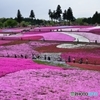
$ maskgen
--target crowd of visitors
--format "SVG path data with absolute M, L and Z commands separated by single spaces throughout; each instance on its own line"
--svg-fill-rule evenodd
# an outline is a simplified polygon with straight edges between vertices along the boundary
M 39 56 L 40 55 L 36 56 L 38 55 L 32 54 L 32 59 L 38 59 L 51 61 L 63 61 L 61 57 L 59 56 L 54 56 L 48 55 L 44 54 L 46 55 L 41 55 Z
M 78 61 L 75 57 L 71 58 L 69 55 L 67 60 L 66 58 L 66 62 L 65 60 L 66 64 L 67 62 L 71 63 L 70 62 L 82 64 L 83 63 L 88 64 L 89 63 L 88 58 L 87 58 L 83 60 L 83 58 L 80 58 Z M 33 55 L 32 54 L 32 59 L 39 59 L 39 58 L 44 60 L 48 60 L 49 61 L 54 59 L 48 55 L 41 56 L 37 55 L 39 56 Z M 59 55 L 58 58 L 55 59 L 55 61 L 63 61 L 63 60 Z
M 83 58 L 81 58 L 78 60 L 76 60 L 74 56 L 72 59 L 69 55 L 68 58 L 66 61 L 66 62 L 70 62 L 77 63 L 78 62 L 80 64 L 84 63 L 86 64 L 90 63 L 89 62 L 87 57 L 83 62 Z

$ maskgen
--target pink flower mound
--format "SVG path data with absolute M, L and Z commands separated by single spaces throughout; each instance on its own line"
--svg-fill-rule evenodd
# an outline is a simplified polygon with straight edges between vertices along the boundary
M 100 35 L 100 26 L 96 26 L 92 27 L 86 28 L 88 31 L 89 32 L 95 33 Z
M 43 36 L 23 36 L 22 39 L 25 40 L 38 40 L 43 39 Z
M 45 69 L 44 68 L 56 69 L 60 69 L 62 68 L 50 66 L 39 64 L 38 64 L 34 62 L 30 59 L 26 59 L 16 58 L 17 59 L 13 58 L 0 58 L 0 76 L 2 76 L 9 73 L 15 72 L 20 70 L 31 69 L 43 69 L 41 68 Z
M 43 32 L 35 31 L 31 31 L 29 32 L 21 33 L 25 35 L 29 35 L 36 34 L 46 33 L 48 32 Z
M 3 37 L 3 39 L 8 40 L 21 40 L 21 37 L 19 36 L 15 36 L 9 37 L 11 36 L 7 36 Z
M 92 42 L 95 42 L 96 39 L 99 43 L 100 41 L 100 36 L 96 34 L 90 33 L 80 32 L 78 32 L 74 34 L 76 34 L 81 35 L 89 39 L 91 43 Z
M 56 26 L 54 27 L 38 27 L 34 28 L 34 31 L 40 31 L 38 30 L 45 31 L 50 31 L 51 29 L 55 30 L 53 29 L 59 29 L 60 27 L 59 25 L 58 27 Z
M 34 28 L 34 31 L 39 31 L 39 30 L 43 31 L 47 31 L 60 29 L 68 29 L 75 28 L 84 29 L 85 32 L 86 30 L 86 28 L 92 28 L 94 26 L 52 26 L 54 27 L 50 26 L 52 27 L 38 27 Z
M 15 32 L 18 33 L 24 30 L 22 29 L 4 29 L 0 32 L 7 32 L 5 33 L 9 32 L 7 33 L 11 32 Z
M 22 53 L 23 56 L 27 55 L 28 58 L 32 58 L 32 54 L 38 55 L 39 53 L 33 49 L 37 48 L 35 47 L 48 46 L 52 44 L 58 44 L 56 43 L 46 43 L 40 42 L 36 42 L 32 41 L 34 42 L 31 41 L 30 42 L 16 45 L 6 46 L 0 46 L 0 56 L 5 56 L 10 55 L 8 56 L 14 57 L 15 53 L 18 57 L 20 57 Z
M 12 41 L 4 40 L 0 40 L 0 45 L 11 42 Z
M 98 29 L 91 29 L 90 32 L 95 33 L 100 35 L 100 28 Z
M 11 37 L 9 36 L 3 37 L 3 39 L 8 40 L 39 40 L 43 38 L 43 36 L 38 36 L 26 35 L 21 36 L 23 35 L 19 36 L 15 36 L 17 35 Z
M 33 34 L 32 36 L 43 36 L 45 40 L 50 40 L 63 41 L 74 41 L 76 39 L 70 36 L 65 34 L 61 34 L 60 32 L 49 32 L 47 33 L 43 34 L 45 33 L 37 34 L 38 35 Z
M 39 54 L 37 51 L 33 50 L 32 46 L 29 44 L 31 43 L 27 44 L 29 43 L 25 43 L 18 45 L 4 46 L 0 46 L 0 55 L 3 56 L 1 55 L 6 56 L 8 55 L 14 57 L 15 54 L 20 57 L 22 53 L 23 56 L 27 55 L 28 58 L 32 58 L 32 53 L 35 54 Z
M 65 70 L 41 69 L 36 70 L 34 69 L 29 69 L 31 70 L 27 70 L 21 71 L 7 75 L 1 78 L 0 79 L 0 99 L 3 100 L 100 100 L 100 85 L 99 81 L 100 77 L 100 73 L 95 71 L 83 70 Z M 70 93 L 72 92 L 96 92 L 99 94 L 96 96 L 71 96 Z

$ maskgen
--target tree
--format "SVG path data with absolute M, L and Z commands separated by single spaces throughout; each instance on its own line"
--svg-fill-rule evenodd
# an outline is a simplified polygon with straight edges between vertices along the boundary
M 22 16 L 19 9 L 18 8 L 17 17 L 17 22 L 20 23 L 21 23 L 22 19 Z
M 98 22 L 99 16 L 98 18 L 99 14 L 97 11 L 96 11 L 92 18 L 92 22 L 93 24 L 98 23 Z
M 56 16 L 57 20 L 61 21 L 59 20 L 61 20 L 61 16 L 62 10 L 60 5 L 58 5 L 56 11 Z
M 52 17 L 52 19 L 56 20 L 57 19 L 57 15 L 55 10 L 54 10 L 51 17 Z
M 70 21 L 73 21 L 75 19 L 73 15 L 73 13 L 71 7 L 69 7 L 67 11 L 67 20 L 69 21 L 69 25 L 70 25 Z
M 29 18 L 30 17 L 31 19 L 35 18 L 35 15 L 33 10 L 31 10 Z
M 63 20 L 67 20 L 67 11 L 65 9 L 63 15 Z
M 48 14 L 50 19 L 51 18 L 52 21 L 52 12 L 50 8 Z

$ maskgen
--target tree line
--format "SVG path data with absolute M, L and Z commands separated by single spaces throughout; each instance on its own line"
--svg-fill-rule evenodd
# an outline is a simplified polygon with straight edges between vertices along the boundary
M 52 11 L 50 8 L 48 11 L 48 15 L 50 19 L 51 20 L 46 20 L 36 19 L 35 14 L 33 10 L 30 11 L 29 17 L 25 18 L 23 17 L 19 9 L 18 8 L 17 14 L 15 18 L 0 18 L 0 28 L 5 27 L 10 27 L 21 26 L 25 27 L 29 25 L 68 25 L 72 24 L 77 25 L 87 25 L 91 24 L 92 25 L 96 24 L 100 24 L 100 13 L 96 11 L 93 15 L 92 17 L 84 18 L 75 18 L 73 14 L 72 8 L 70 6 L 67 10 L 65 9 L 64 11 L 62 10 L 60 5 L 58 5 L 56 9 Z
M 83 18 L 83 22 L 85 22 L 89 24 L 100 24 L 100 14 L 97 10 L 93 15 L 92 17 L 87 18 Z
M 51 11 L 51 9 L 49 9 L 48 16 L 49 14 L 49 18 L 52 20 L 55 20 L 60 22 L 61 21 L 68 21 L 70 25 L 71 20 L 72 22 L 75 21 L 75 17 L 73 16 L 73 12 L 70 6 L 68 9 L 69 10 L 64 10 L 64 11 L 63 13 L 60 5 L 58 5 L 56 10 Z

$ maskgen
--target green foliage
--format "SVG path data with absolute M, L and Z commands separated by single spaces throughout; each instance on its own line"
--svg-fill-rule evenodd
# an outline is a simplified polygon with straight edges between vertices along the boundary
M 1 21 L 0 23 L 0 28 L 4 27 L 3 26 L 3 23 Z
M 13 19 L 9 19 L 5 21 L 3 26 L 6 27 L 13 27 L 17 26 L 17 21 Z
M 26 27 L 30 24 L 27 22 L 23 21 L 19 24 L 23 27 Z
M 80 25 L 83 25 L 84 24 L 83 21 L 84 18 L 77 18 L 75 22 Z
M 66 68 L 66 65 L 64 64 L 56 63 L 47 61 L 35 60 L 33 61 L 39 64 L 43 64 L 48 65 L 58 66 L 61 67 Z
M 54 25 L 54 21 L 50 21 L 50 23 L 49 21 L 50 25 Z
M 7 19 L 5 18 L 0 18 L 0 22 L 4 23 Z

